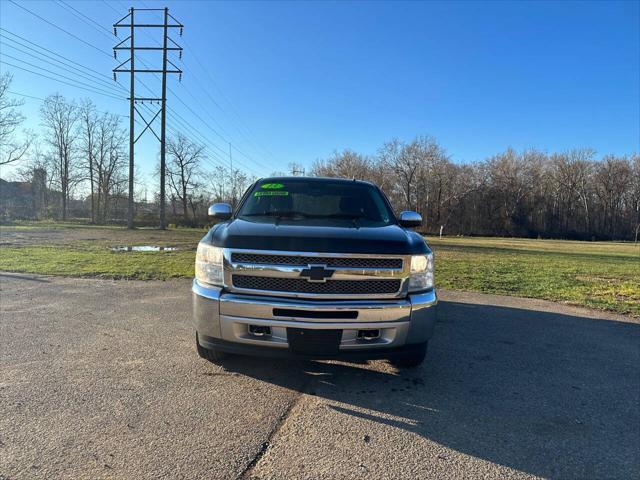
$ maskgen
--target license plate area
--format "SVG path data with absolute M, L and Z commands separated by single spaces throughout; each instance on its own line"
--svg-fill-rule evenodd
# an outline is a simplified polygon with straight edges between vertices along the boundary
M 339 353 L 339 347 L 342 336 L 342 330 L 338 329 L 315 329 L 287 328 L 287 337 L 290 349 L 293 353 L 309 355 L 335 355 Z

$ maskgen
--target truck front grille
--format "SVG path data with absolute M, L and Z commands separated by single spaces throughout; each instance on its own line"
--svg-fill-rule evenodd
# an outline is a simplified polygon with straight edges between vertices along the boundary
M 310 282 L 303 278 L 274 278 L 234 274 L 232 278 L 233 286 L 240 289 L 295 293 L 341 295 L 368 295 L 397 293 L 401 286 L 401 280 L 394 279 L 346 280 L 328 280 L 324 282 Z
M 403 260 L 400 258 L 384 258 L 330 257 L 290 255 L 255 254 L 251 253 L 233 252 L 230 259 L 234 263 L 241 263 L 267 265 L 287 265 L 306 266 L 311 264 L 324 265 L 332 267 L 378 269 L 392 269 L 401 270 L 403 266 Z

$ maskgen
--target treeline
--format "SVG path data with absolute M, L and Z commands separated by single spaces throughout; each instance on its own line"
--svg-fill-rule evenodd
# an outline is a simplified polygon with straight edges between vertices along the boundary
M 40 123 L 42 127 L 38 134 L 26 130 L 20 138 L 16 131 L 25 119 L 20 110 L 23 102 L 8 95 L 12 76 L 4 73 L 0 78 L 0 166 L 12 164 L 17 166 L 11 183 L 4 180 L 0 183 L 0 218 L 7 220 L 19 218 L 51 218 L 65 220 L 69 218 L 88 218 L 91 223 L 107 223 L 123 221 L 126 217 L 126 207 L 128 196 L 128 130 L 123 123 L 124 117 L 112 113 L 99 111 L 90 99 L 75 100 L 56 94 L 46 96 L 40 108 Z M 207 223 L 207 207 L 214 201 L 223 201 L 235 204 L 253 179 L 241 171 L 228 168 L 210 161 L 205 147 L 181 132 L 170 129 L 166 146 L 167 158 L 166 175 L 168 220 L 173 223 L 191 225 Z M 158 188 L 153 188 L 147 199 L 147 183 L 137 167 L 135 177 L 135 214 L 138 224 L 156 224 L 159 207 Z M 157 167 L 152 185 L 158 185 L 159 172 Z
M 424 231 L 434 234 L 442 231 L 446 235 L 514 236 L 575 239 L 608 239 L 637 240 L 640 230 L 640 156 L 636 154 L 623 157 L 608 155 L 599 158 L 592 149 L 581 149 L 549 154 L 533 149 L 520 152 L 510 149 L 485 160 L 471 163 L 454 163 L 436 140 L 430 137 L 419 137 L 408 143 L 396 140 L 385 143 L 375 156 L 368 156 L 349 150 L 334 154 L 331 158 L 316 161 L 311 172 L 315 175 L 367 179 L 381 186 L 396 210 L 416 210 L 424 216 Z

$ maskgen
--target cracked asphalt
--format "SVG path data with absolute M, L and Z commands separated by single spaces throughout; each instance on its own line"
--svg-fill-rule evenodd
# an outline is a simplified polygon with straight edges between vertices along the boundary
M 382 360 L 366 363 L 299 362 L 233 357 L 221 367 L 197 358 L 194 347 L 189 281 L 145 282 L 59 278 L 0 273 L 0 479 L 27 478 L 260 478 L 369 478 L 640 478 L 640 323 L 637 319 L 534 300 L 443 291 L 439 322 L 424 366 L 400 372 Z

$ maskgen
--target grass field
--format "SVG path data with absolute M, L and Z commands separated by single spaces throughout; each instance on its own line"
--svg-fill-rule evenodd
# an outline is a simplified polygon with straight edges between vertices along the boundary
M 628 243 L 592 242 L 491 238 L 448 238 L 428 240 L 436 254 L 436 270 L 439 287 L 460 290 L 467 290 L 546 299 L 636 315 L 640 315 L 640 246 Z
M 640 316 L 640 245 L 610 242 L 583 242 L 495 238 L 427 238 L 436 255 L 436 277 L 438 286 L 449 289 L 477 291 L 553 300 Z M 137 279 L 162 279 L 193 276 L 194 249 L 206 230 L 184 229 L 161 231 L 150 229 L 127 230 L 113 227 L 89 227 L 55 224 L 26 224 L 0 228 L 0 270 L 58 275 Z M 158 253 L 112 252 L 110 248 L 122 245 L 153 245 L 178 247 L 179 251 Z

